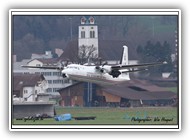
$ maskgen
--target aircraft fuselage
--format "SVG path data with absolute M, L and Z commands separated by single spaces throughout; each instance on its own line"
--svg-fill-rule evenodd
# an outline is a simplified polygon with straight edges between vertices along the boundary
M 69 64 L 66 69 L 62 70 L 62 74 L 64 74 L 69 78 L 75 80 L 89 82 L 105 84 L 117 84 L 125 81 L 130 80 L 129 75 L 127 74 L 122 74 L 117 77 L 118 78 L 113 78 L 112 75 L 108 74 L 108 71 L 107 73 L 106 69 L 109 70 L 110 68 L 110 66 L 104 66 L 107 68 L 101 72 L 100 70 L 96 69 L 96 66 L 88 66 L 76 64 Z

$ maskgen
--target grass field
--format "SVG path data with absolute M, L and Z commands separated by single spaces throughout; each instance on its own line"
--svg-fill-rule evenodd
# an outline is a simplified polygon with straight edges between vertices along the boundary
M 34 120 L 26 120 L 28 121 L 14 119 L 13 122 L 14 125 L 27 124 L 37 125 L 50 124 L 57 124 L 61 125 L 68 124 L 143 124 L 178 124 L 177 118 L 178 114 L 177 108 L 173 107 L 155 107 L 151 108 L 56 108 L 56 111 L 57 115 L 62 114 L 69 113 L 74 117 L 79 117 L 96 116 L 96 120 L 75 120 L 73 119 L 69 121 L 63 121 L 59 122 L 54 120 L 54 118 L 50 118 L 46 119 L 33 121 Z
M 178 91 L 177 87 L 172 87 L 168 88 L 168 90 L 174 92 L 175 93 L 179 92 Z

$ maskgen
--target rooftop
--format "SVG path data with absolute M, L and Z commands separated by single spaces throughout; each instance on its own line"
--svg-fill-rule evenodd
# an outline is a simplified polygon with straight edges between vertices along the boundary
M 58 58 L 35 58 L 37 59 L 33 59 L 29 61 L 28 62 L 27 64 L 34 60 L 37 60 L 43 63 L 43 65 L 58 65 L 56 64 L 60 61 L 59 60 Z
M 131 80 L 122 85 L 114 86 L 104 86 L 103 85 L 102 90 L 111 94 L 119 96 L 125 98 L 135 100 L 152 100 L 169 99 L 176 98 L 177 95 L 173 92 L 170 91 L 166 88 L 157 86 L 145 80 L 141 80 L 135 79 L 133 80 Z
M 13 76 L 13 90 L 20 90 L 22 87 L 27 86 L 34 86 L 38 83 L 37 82 L 44 79 L 43 75 L 37 74 L 28 74 L 14 73 Z
M 169 99 L 173 99 L 177 97 L 177 94 L 168 90 L 167 88 L 157 86 L 153 84 L 146 80 L 145 80 L 134 79 L 127 82 L 124 82 L 126 83 L 121 85 L 103 86 L 99 86 L 100 90 L 101 90 L 107 93 L 118 96 L 124 98 L 132 100 L 158 100 Z M 63 88 L 59 90 L 60 93 L 65 90 L 69 88 L 72 88 L 80 84 L 80 86 L 84 86 L 83 82 L 79 82 L 75 84 L 66 88 Z

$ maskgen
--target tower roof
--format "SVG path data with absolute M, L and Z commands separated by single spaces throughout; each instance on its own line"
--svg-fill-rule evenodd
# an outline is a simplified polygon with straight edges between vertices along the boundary
M 81 19 L 81 24 L 84 25 L 95 24 L 95 20 L 94 17 L 90 16 L 83 16 Z

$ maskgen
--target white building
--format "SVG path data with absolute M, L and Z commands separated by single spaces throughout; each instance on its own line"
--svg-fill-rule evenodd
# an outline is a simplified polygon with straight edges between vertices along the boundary
M 46 90 L 48 87 L 47 80 L 42 75 L 38 74 L 28 74 L 17 73 L 13 74 L 13 101 L 22 101 L 33 102 L 37 100 L 37 96 L 41 94 L 46 95 L 49 95 L 47 94 L 46 94 Z
M 61 74 L 61 71 L 48 69 L 42 69 L 26 68 L 22 68 L 21 65 L 36 66 L 57 66 L 58 64 L 58 60 L 53 58 L 45 58 L 47 59 L 41 58 L 34 58 L 36 59 L 24 60 L 21 62 L 15 62 L 13 65 L 13 73 L 31 74 L 43 74 L 45 78 L 48 82 L 48 87 L 46 91 L 49 94 L 54 95 L 58 95 L 60 94 L 56 91 L 62 88 L 66 87 L 72 84 L 71 80 L 66 79 L 68 78 L 63 78 Z
M 87 50 L 86 55 L 93 49 L 93 51 L 91 55 L 89 56 L 92 58 L 98 58 L 99 54 L 98 53 L 98 27 L 95 23 L 95 21 L 93 17 L 89 17 L 88 20 L 86 17 L 82 17 L 81 20 L 81 25 L 79 26 L 78 39 L 79 55 L 80 58 L 82 54 L 84 50 L 83 50 L 85 46 L 86 52 Z
M 31 59 L 40 58 L 52 58 L 53 56 L 51 52 L 52 51 L 45 51 L 45 54 L 37 54 L 33 53 L 31 57 Z

